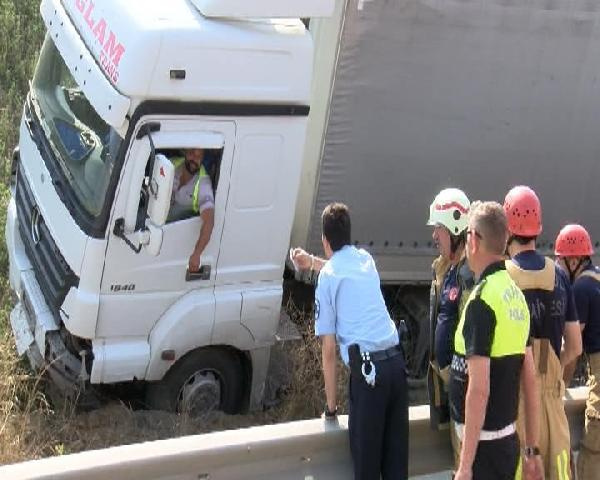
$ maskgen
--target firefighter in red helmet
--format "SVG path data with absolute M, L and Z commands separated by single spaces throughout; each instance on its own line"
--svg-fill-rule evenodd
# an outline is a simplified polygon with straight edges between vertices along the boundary
M 594 252 L 589 234 L 585 228 L 576 224 L 570 224 L 563 227 L 557 237 L 555 244 L 555 253 L 559 263 L 568 273 L 572 283 L 576 307 L 582 332 L 583 348 L 588 361 L 589 369 L 589 377 L 588 384 L 590 388 L 585 413 L 585 430 L 577 463 L 578 476 L 579 480 L 590 480 L 598 478 L 600 470 L 600 313 L 600 269 L 593 264 L 591 258 Z
M 569 427 L 562 400 L 564 392 L 563 369 L 581 354 L 581 334 L 573 294 L 568 276 L 554 261 L 536 252 L 536 240 L 542 229 L 542 212 L 539 198 L 533 190 L 526 186 L 516 186 L 506 194 L 504 205 L 510 235 L 507 244 L 507 251 L 510 257 L 506 264 L 508 272 L 525 295 L 530 311 L 532 344 L 541 409 L 539 420 L 539 445 L 526 445 L 525 456 L 541 453 L 547 478 L 553 480 L 562 480 L 570 478 L 570 440 Z M 518 431 L 523 432 L 522 415 Z

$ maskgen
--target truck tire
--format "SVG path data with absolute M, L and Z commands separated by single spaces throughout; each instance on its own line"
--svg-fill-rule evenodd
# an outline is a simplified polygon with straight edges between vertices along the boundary
M 429 348 L 429 292 L 427 287 L 404 287 L 396 288 L 388 287 L 384 292 L 390 313 L 395 322 L 404 321 L 406 330 L 401 341 L 404 352 L 409 379 L 425 381 L 428 366 Z
M 410 343 L 410 350 L 409 369 L 411 378 L 418 379 L 425 379 L 427 374 L 429 353 L 429 294 L 428 289 L 415 289 L 405 293 L 402 300 L 407 315 Z
M 242 365 L 236 354 L 223 349 L 199 349 L 188 353 L 173 365 L 161 381 L 148 384 L 146 391 L 146 402 L 150 408 L 188 414 L 195 417 L 202 416 L 212 411 L 221 410 L 230 414 L 238 413 L 241 408 L 244 386 Z

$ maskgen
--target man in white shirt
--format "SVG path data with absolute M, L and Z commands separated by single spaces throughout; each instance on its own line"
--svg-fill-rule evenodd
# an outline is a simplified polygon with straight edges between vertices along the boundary
M 350 368 L 349 397 L 349 440 L 355 480 L 402 480 L 408 478 L 408 404 L 405 365 L 396 328 L 387 310 L 381 291 L 380 279 L 374 260 L 369 253 L 351 245 L 351 225 L 348 207 L 340 203 L 332 203 L 325 208 L 322 215 L 322 241 L 326 259 L 316 258 L 298 247 L 292 251 L 292 258 L 300 268 L 311 268 L 320 272 L 315 293 L 315 334 L 322 339 L 322 357 L 326 402 L 324 414 L 325 419 L 334 419 L 337 413 L 336 385 L 337 379 L 336 340 L 344 363 Z

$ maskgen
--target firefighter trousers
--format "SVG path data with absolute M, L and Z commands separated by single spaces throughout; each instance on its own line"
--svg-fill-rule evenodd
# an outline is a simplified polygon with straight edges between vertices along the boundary
M 434 427 L 440 430 L 445 430 L 449 424 L 450 440 L 453 452 L 454 464 L 455 468 L 458 468 L 460 457 L 461 446 L 455 431 L 455 421 L 449 417 L 448 404 L 448 394 L 449 374 L 450 366 L 440 369 L 436 362 L 431 362 L 428 373 L 428 386 L 430 398 L 430 418 L 435 417 Z
M 585 429 L 583 438 L 581 444 L 577 464 L 578 480 L 595 480 L 600 478 L 600 368 L 600 353 L 596 353 L 588 356 L 589 370 L 589 376 L 588 385 L 590 390 L 586 405 L 585 418 Z
M 562 366 L 549 341 L 545 339 L 533 339 L 533 354 L 536 367 L 536 377 L 539 388 L 540 400 L 540 418 L 539 445 L 544 465 L 546 480 L 571 480 L 570 461 L 570 435 L 568 421 L 564 408 L 563 399 L 565 388 L 562 377 L 563 373 Z M 522 445 L 525 446 L 524 398 L 521 390 L 518 424 L 518 430 Z

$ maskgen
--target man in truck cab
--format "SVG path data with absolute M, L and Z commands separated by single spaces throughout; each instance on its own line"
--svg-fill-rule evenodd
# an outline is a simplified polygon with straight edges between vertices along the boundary
M 572 224 L 562 228 L 555 242 L 555 253 L 559 263 L 568 274 L 572 283 L 576 307 L 582 332 L 583 342 L 583 348 L 588 360 L 589 372 L 588 386 L 590 387 L 585 412 L 585 429 L 577 462 L 577 477 L 581 480 L 590 480 L 598 478 L 600 470 L 600 288 L 600 269 L 592 263 L 591 257 L 594 253 L 590 236 L 586 229 L 580 225 Z M 574 362 L 570 371 L 575 367 Z
M 170 157 L 175 167 L 175 172 L 169 217 L 169 221 L 179 220 L 196 215 L 200 215 L 202 222 L 200 233 L 188 263 L 188 268 L 191 273 L 199 270 L 201 265 L 201 255 L 210 240 L 214 224 L 214 215 L 215 203 L 212 182 L 203 163 L 205 152 L 202 148 L 184 149 L 184 157 Z
M 527 186 L 516 186 L 507 193 L 504 204 L 510 234 L 507 244 L 507 251 L 511 259 L 506 262 L 506 269 L 519 288 L 523 291 L 529 308 L 535 375 L 539 386 L 540 418 L 539 448 L 534 448 L 535 453 L 541 453 L 547 477 L 552 480 L 562 480 L 570 478 L 570 440 L 569 427 L 562 400 L 564 393 L 563 368 L 577 359 L 581 352 L 581 334 L 571 286 L 567 274 L 550 259 L 543 256 L 536 251 L 536 239 L 542 231 L 542 214 L 540 201 L 535 192 Z M 522 431 L 522 418 L 518 427 Z
M 455 188 L 447 188 L 438 193 L 430 206 L 428 224 L 433 227 L 432 237 L 439 251 L 439 255 L 432 264 L 432 281 L 430 293 L 430 362 L 428 373 L 428 385 L 430 409 L 430 420 L 432 428 L 439 429 L 448 428 L 450 421 L 448 403 L 448 392 L 449 371 L 453 353 L 454 344 L 453 340 L 461 309 L 473 285 L 473 276 L 466 262 L 465 247 L 470 201 L 462 190 Z M 456 464 L 460 449 L 455 436 L 451 431 L 451 438 Z

